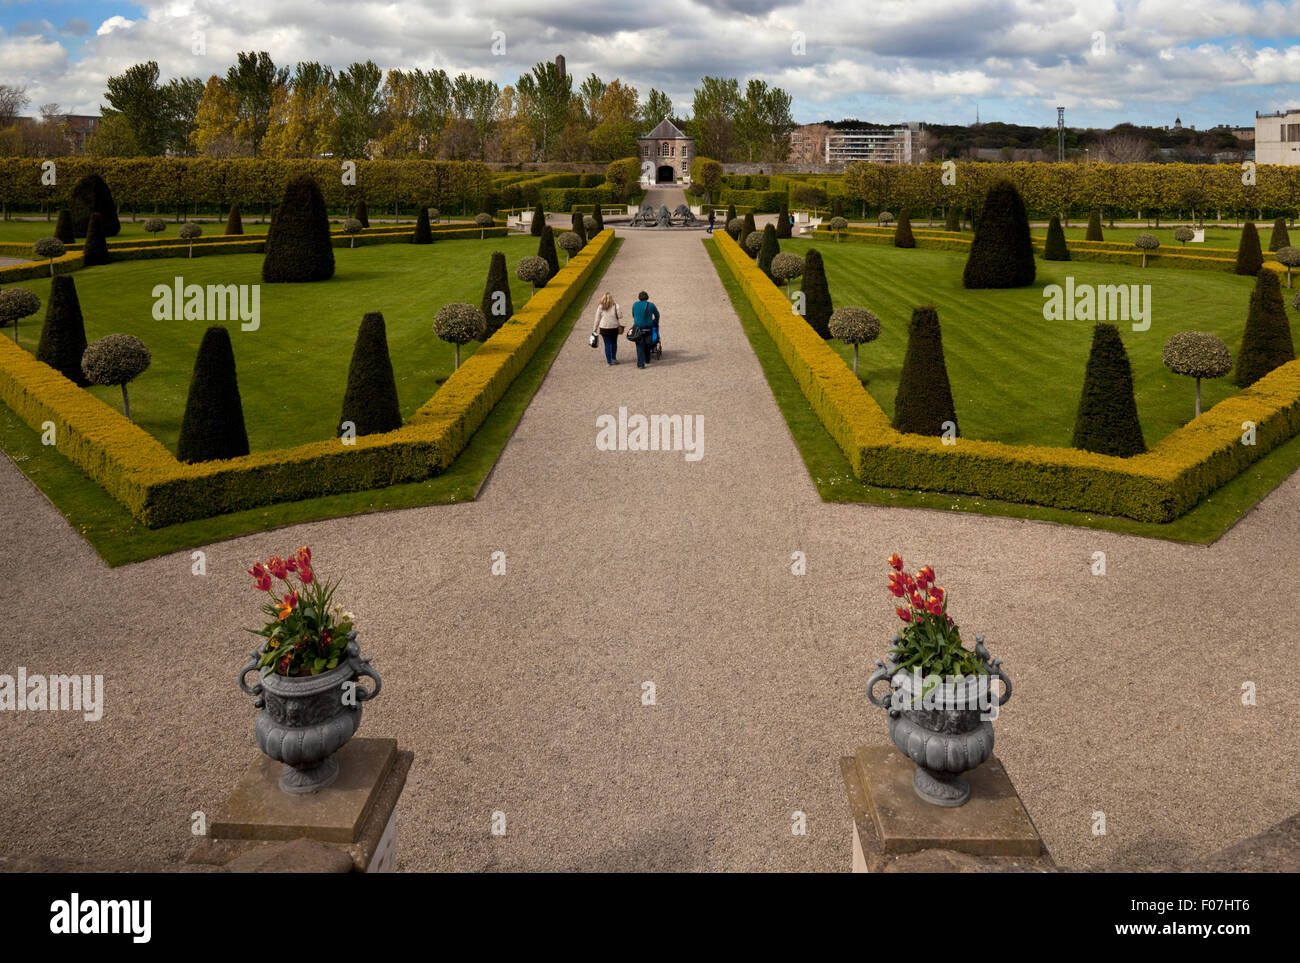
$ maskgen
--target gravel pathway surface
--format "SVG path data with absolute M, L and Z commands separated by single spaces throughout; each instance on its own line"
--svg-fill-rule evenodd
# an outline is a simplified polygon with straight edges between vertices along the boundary
M 252 705 L 234 686 L 262 600 L 243 571 L 255 560 L 310 544 L 321 574 L 344 581 L 339 597 L 358 615 L 362 645 L 386 680 L 361 735 L 392 736 L 417 755 L 399 810 L 400 865 L 407 870 L 848 870 L 851 824 L 837 765 L 858 743 L 885 744 L 884 714 L 867 704 L 862 687 L 893 631 L 884 559 L 897 550 L 913 568 L 933 563 L 969 636 L 981 630 L 1016 684 L 997 726 L 997 750 L 1057 861 L 1079 867 L 1152 868 L 1196 857 L 1256 832 L 1300 809 L 1295 739 L 1300 671 L 1294 658 L 1300 475 L 1293 476 L 1217 544 L 1205 549 L 1026 521 L 821 502 L 696 232 L 629 232 L 603 283 L 627 311 L 643 287 L 663 311 L 664 360 L 640 371 L 625 340 L 615 368 L 585 344 L 595 304 L 589 304 L 476 502 L 324 521 L 208 546 L 205 576 L 194 576 L 188 551 L 110 572 L 8 460 L 0 460 L 0 581 L 10 602 L 0 672 L 103 673 L 104 719 L 90 723 L 71 712 L 0 712 L 0 854 L 166 859 L 184 854 L 196 810 L 212 816 L 254 754 Z M 627 413 L 703 416 L 703 458 L 691 462 L 682 451 L 598 451 L 597 417 Z M 677 206 L 681 191 L 660 191 L 647 200 Z M 1095 551 L 1107 553 L 1107 575 L 1090 574 Z M 506 814 L 506 835 L 490 835 L 493 811 Z M 806 553 L 807 575 L 791 574 L 793 552 Z M 1257 706 L 1242 705 L 1244 682 L 1257 686 Z M 506 553 L 506 575 L 490 574 L 496 551 Z M 791 832 L 795 813 L 807 814 L 807 835 Z

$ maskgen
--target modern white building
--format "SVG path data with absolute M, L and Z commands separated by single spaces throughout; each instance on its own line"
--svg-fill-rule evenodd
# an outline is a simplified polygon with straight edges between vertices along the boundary
M 1256 113 L 1254 138 L 1255 146 L 1255 162 L 1259 164 L 1300 165 L 1300 109 L 1291 109 L 1269 114 Z
M 923 126 L 918 122 L 912 122 L 893 128 L 850 128 L 831 131 L 825 139 L 824 159 L 827 164 L 845 164 L 861 161 L 878 163 L 911 164 L 913 157 L 913 139 Z

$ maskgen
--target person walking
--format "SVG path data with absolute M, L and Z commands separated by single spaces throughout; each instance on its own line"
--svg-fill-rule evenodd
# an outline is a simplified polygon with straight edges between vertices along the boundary
M 711 235 L 714 230 L 716 222 L 716 214 L 712 207 L 709 212 L 707 234 Z
M 645 368 L 650 358 L 649 354 L 654 331 L 658 326 L 660 315 L 656 305 L 650 301 L 647 292 L 641 291 L 632 310 L 633 326 L 636 334 L 637 368 Z
M 593 334 L 599 334 L 603 340 L 607 365 L 619 364 L 616 355 L 618 335 L 624 330 L 621 321 L 621 312 L 611 292 L 605 292 L 598 303 Z

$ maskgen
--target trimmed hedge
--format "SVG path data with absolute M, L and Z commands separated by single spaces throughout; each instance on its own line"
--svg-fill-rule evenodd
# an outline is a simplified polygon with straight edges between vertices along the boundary
M 732 203 L 736 205 L 738 210 L 743 207 L 751 209 L 753 213 L 779 213 L 781 206 L 788 200 L 785 191 L 767 190 L 756 190 L 734 189 L 728 186 L 723 186 L 720 199 L 724 203 Z
M 444 471 L 459 453 L 614 246 L 614 233 L 606 230 L 596 237 L 445 382 L 432 398 L 398 431 L 358 437 L 353 447 L 329 440 L 222 461 L 183 465 L 160 442 L 95 397 L 76 386 L 6 338 L 0 338 L 0 396 L 26 424 L 39 431 L 44 421 L 56 423 L 56 448 L 150 528 L 276 503 L 427 479 Z
M 865 483 L 896 489 L 943 491 L 1158 522 L 1172 521 L 1270 451 L 1300 432 L 1300 361 L 1288 363 L 1166 437 L 1146 453 L 1125 459 L 1068 449 L 1012 445 L 967 439 L 946 447 L 939 438 L 904 435 L 892 429 L 885 414 L 840 356 L 791 310 L 790 303 L 728 236 L 715 233 L 713 241 L 818 417 L 845 454 L 856 476 Z M 1256 425 L 1255 445 L 1241 444 L 1242 424 L 1248 420 Z

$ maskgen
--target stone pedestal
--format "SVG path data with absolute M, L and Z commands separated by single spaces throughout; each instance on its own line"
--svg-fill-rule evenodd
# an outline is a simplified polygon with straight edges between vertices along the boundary
M 855 755 L 841 759 L 841 770 L 853 818 L 853 868 L 854 872 L 961 871 L 1047 871 L 1054 865 L 997 756 L 964 776 L 971 783 L 971 798 L 961 807 L 947 808 L 927 804 L 915 794 L 912 782 L 915 765 L 893 747 L 859 747 Z
M 410 751 L 399 751 L 393 739 L 354 738 L 336 753 L 341 773 L 332 785 L 312 794 L 290 795 L 281 791 L 277 782 L 283 765 L 259 753 L 236 785 L 223 808 L 209 828 L 209 834 L 188 857 L 189 862 L 222 866 L 233 871 L 298 872 L 387 872 L 396 871 L 396 805 L 414 757 Z

